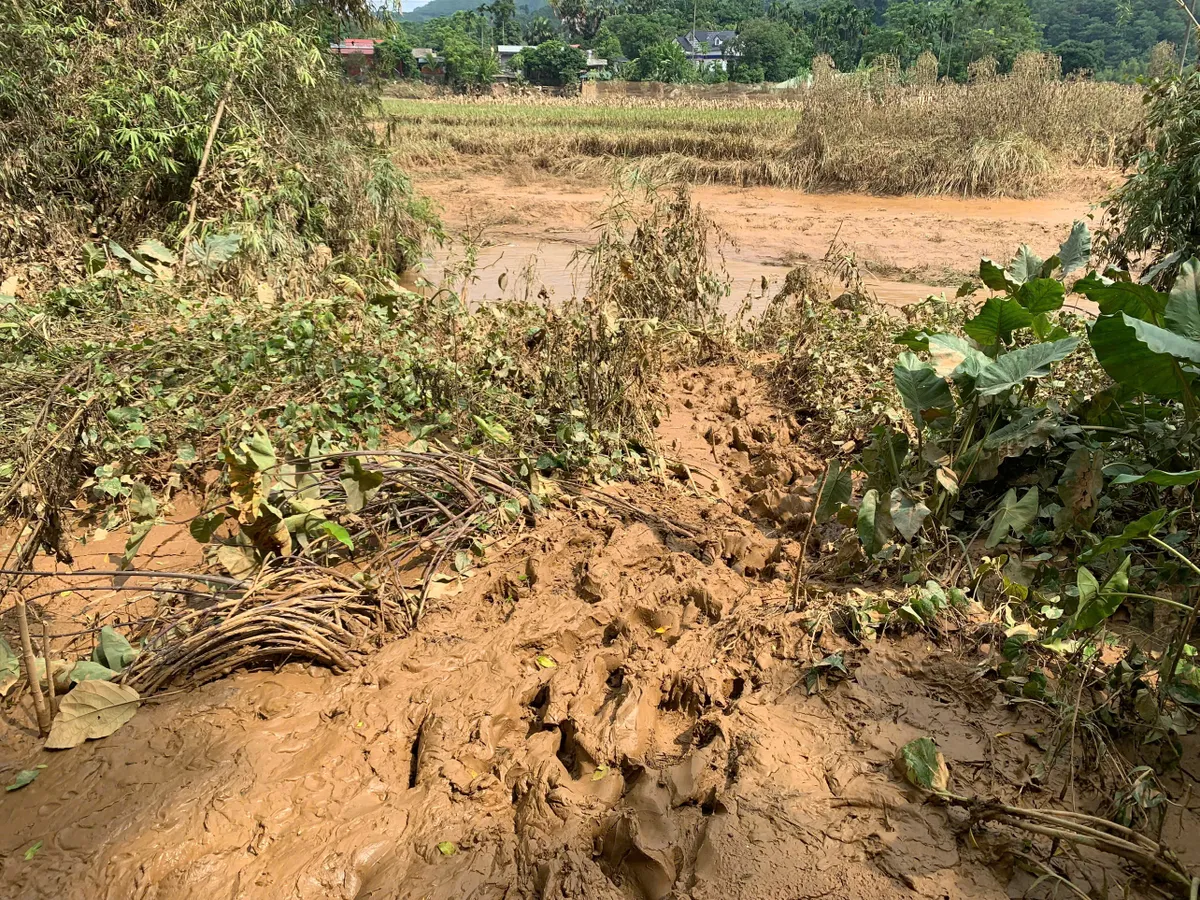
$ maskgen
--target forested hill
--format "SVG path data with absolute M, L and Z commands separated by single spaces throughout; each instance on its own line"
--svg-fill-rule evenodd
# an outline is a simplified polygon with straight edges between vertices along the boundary
M 962 77 L 970 61 L 992 54 L 1004 65 L 1024 49 L 1049 49 L 1061 55 L 1065 72 L 1086 69 L 1102 77 L 1128 80 L 1146 71 L 1150 48 L 1166 40 L 1183 47 L 1186 21 L 1175 0 L 694 0 L 552 0 L 553 10 L 542 0 L 521 4 L 519 0 L 495 0 L 486 6 L 478 0 L 433 0 L 403 17 L 419 40 L 421 23 L 482 7 L 486 18 L 512 14 L 522 32 L 523 40 L 544 36 L 549 26 L 574 43 L 598 47 L 608 54 L 634 59 L 644 47 L 688 31 L 694 18 L 699 29 L 741 29 L 746 23 L 769 23 L 789 45 L 787 69 L 804 64 L 816 53 L 828 53 L 843 71 L 883 53 L 894 53 L 906 64 L 927 48 L 943 59 L 942 73 Z

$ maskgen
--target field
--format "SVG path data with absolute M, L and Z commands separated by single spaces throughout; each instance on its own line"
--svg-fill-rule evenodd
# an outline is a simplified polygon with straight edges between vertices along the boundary
M 1140 101 L 1135 89 L 1117 85 L 1011 77 L 976 84 L 917 87 L 837 81 L 777 97 L 659 100 L 617 96 L 585 101 L 536 96 L 494 99 L 422 100 L 384 99 L 383 108 L 399 163 L 417 170 L 465 164 L 480 169 L 513 164 L 603 180 L 632 169 L 651 179 L 740 186 L 773 186 L 809 190 L 849 190 L 885 194 L 943 194 L 1028 197 L 1051 189 L 1077 168 L 1113 166 L 1123 140 L 1141 118 Z

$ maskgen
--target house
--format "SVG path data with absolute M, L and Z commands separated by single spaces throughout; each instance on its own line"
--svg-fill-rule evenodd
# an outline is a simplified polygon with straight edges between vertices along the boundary
M 511 60 L 519 53 L 526 49 L 529 49 L 529 45 L 497 45 L 496 50 L 499 64 L 502 70 L 510 69 Z
M 728 45 L 732 43 L 736 37 L 736 32 L 731 30 L 713 31 L 694 30 L 676 38 L 676 42 L 682 48 L 689 59 L 696 65 L 709 64 L 725 70 L 728 59 L 736 58 L 727 51 Z
M 346 38 L 339 42 L 330 44 L 331 52 L 345 58 L 344 62 L 347 75 L 353 78 L 361 78 L 374 57 L 377 44 L 381 43 L 383 39 L 373 38 Z

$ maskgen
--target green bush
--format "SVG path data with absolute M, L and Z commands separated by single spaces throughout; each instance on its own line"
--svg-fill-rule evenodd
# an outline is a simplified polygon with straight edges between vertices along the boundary
M 558 40 L 549 40 L 537 46 L 524 50 L 518 55 L 517 60 L 521 72 L 528 81 L 535 85 L 559 87 L 576 83 L 580 73 L 586 66 L 586 57 L 581 51 Z

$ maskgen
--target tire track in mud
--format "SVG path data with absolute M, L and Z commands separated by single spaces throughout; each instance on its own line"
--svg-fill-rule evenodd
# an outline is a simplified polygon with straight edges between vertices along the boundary
M 688 523 L 701 536 L 694 544 L 659 534 L 644 524 L 620 521 L 587 500 L 559 507 L 428 616 L 420 632 L 379 649 L 362 669 L 342 677 L 293 665 L 274 673 L 246 673 L 146 706 L 122 732 L 67 753 L 37 757 L 50 766 L 34 784 L 5 800 L 2 873 L 6 896 L 76 898 L 629 898 L 1006 897 L 1034 880 L 1015 869 L 1003 842 L 961 842 L 954 812 L 922 803 L 890 771 L 897 747 L 923 733 L 939 741 L 960 790 L 1011 793 L 1027 780 L 1023 735 L 1044 726 L 1028 708 L 1007 708 L 971 662 L 917 634 L 873 648 L 854 646 L 788 608 L 787 562 L 814 468 L 794 444 L 787 424 L 744 377 L 716 372 L 702 389 L 727 401 L 707 421 L 678 404 L 663 428 L 679 454 L 713 473 L 710 493 L 668 484 L 613 487 L 628 500 Z M 853 677 L 812 695 L 803 677 L 811 659 L 842 650 Z M 8 734 L 5 756 L 28 763 L 34 743 L 28 736 Z M 1096 864 L 1087 871 L 1094 884 L 1123 877 Z M 36 839 L 45 846 L 29 864 L 21 851 Z

